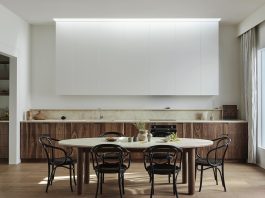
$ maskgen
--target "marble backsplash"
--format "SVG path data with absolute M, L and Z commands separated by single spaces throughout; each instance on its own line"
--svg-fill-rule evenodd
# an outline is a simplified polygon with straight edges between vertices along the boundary
M 164 109 L 158 109 L 146 110 L 142 109 L 138 110 L 126 109 L 108 109 L 74 110 L 58 110 L 50 109 L 52 110 L 44 109 L 33 109 L 25 112 L 25 120 L 31 120 L 38 119 L 36 115 L 40 115 L 40 119 L 55 120 L 59 120 L 63 119 L 68 120 L 113 120 L 111 121 L 118 120 L 144 120 L 155 121 L 159 120 L 163 121 L 180 120 L 222 120 L 222 109 L 196 110 L 186 110 Z

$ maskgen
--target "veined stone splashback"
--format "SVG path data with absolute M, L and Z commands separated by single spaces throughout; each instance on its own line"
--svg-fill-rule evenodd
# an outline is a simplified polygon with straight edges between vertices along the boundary
M 141 109 L 137 110 L 123 109 L 106 109 L 76 110 L 72 110 L 38 109 L 32 109 L 26 113 L 25 119 L 29 120 L 34 119 L 34 116 L 40 112 L 43 117 L 48 120 L 61 120 L 63 115 L 65 118 L 65 120 L 125 120 L 135 120 L 164 121 L 187 120 L 220 120 L 222 117 L 222 109 L 196 110 L 187 110 L 165 109 L 145 109 L 147 110 Z

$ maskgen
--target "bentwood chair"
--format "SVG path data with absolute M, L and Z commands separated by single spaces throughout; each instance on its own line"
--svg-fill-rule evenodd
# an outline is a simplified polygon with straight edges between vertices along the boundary
M 102 194 L 103 175 L 106 174 L 118 174 L 118 180 L 120 196 L 122 198 L 125 193 L 124 188 L 124 175 L 127 170 L 130 166 L 131 158 L 130 152 L 126 149 L 118 145 L 112 144 L 101 144 L 96 146 L 91 149 L 91 154 L 93 163 L 93 167 L 96 173 L 97 179 L 97 186 L 96 193 L 95 197 L 97 197 L 99 189 L 100 189 L 100 194 Z
M 181 169 L 182 153 L 182 149 L 179 148 L 171 145 L 157 145 L 147 148 L 144 152 L 144 166 L 148 173 L 151 178 L 151 190 L 150 197 L 152 198 L 152 195 L 154 195 L 154 177 L 156 174 L 161 175 L 173 175 L 173 191 L 174 195 L 178 198 L 178 195 L 176 183 L 177 176 Z M 163 158 L 159 157 L 163 155 Z
M 100 137 L 124 137 L 124 135 L 123 134 L 119 132 L 110 131 L 108 132 L 103 132 L 103 133 L 98 136 Z
M 70 179 L 70 183 L 71 191 L 73 192 L 72 180 L 72 176 L 74 178 L 74 182 L 76 186 L 75 173 L 75 162 L 71 157 L 72 149 L 70 153 L 69 153 L 64 149 L 60 147 L 56 146 L 56 142 L 60 141 L 57 139 L 52 138 L 49 136 L 41 136 L 40 138 L 39 136 L 39 141 L 41 144 L 45 152 L 47 158 L 48 164 L 48 179 L 46 187 L 46 192 L 48 192 L 48 189 L 50 185 L 52 185 L 54 178 L 56 170 L 58 167 L 62 167 L 68 169 L 69 169 Z
M 203 176 L 203 171 L 208 169 L 212 169 L 214 174 L 214 177 L 216 181 L 216 185 L 218 185 L 218 173 L 216 172 L 219 172 L 224 190 L 226 193 L 226 188 L 224 174 L 224 160 L 226 153 L 226 152 L 231 141 L 231 139 L 227 136 L 223 136 L 216 139 L 212 140 L 214 143 L 213 147 L 208 151 L 206 157 L 202 157 L 196 152 L 196 158 L 195 163 L 196 171 L 195 176 L 197 172 L 197 170 L 201 171 L 199 192 L 201 192 Z

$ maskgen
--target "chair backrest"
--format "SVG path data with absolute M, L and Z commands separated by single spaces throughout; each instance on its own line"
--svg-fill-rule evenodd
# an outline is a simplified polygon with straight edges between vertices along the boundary
M 123 164 L 125 164 L 126 163 L 128 168 L 129 168 L 131 159 L 130 154 L 130 152 L 126 149 L 118 145 L 114 144 L 101 144 L 96 146 L 91 149 L 91 153 L 93 164 L 93 168 L 99 167 L 99 166 L 106 163 L 111 164 L 119 164 L 119 169 L 121 169 Z
M 67 152 L 63 149 L 59 147 L 56 146 L 56 142 L 60 141 L 59 140 L 51 137 L 47 135 L 44 135 L 39 137 L 39 141 L 41 144 L 45 152 L 46 156 L 48 160 L 48 162 L 53 162 L 56 157 L 65 157 L 67 156 Z
M 152 166 L 156 164 L 166 164 L 175 165 L 172 167 L 176 167 L 181 168 L 182 157 L 182 153 L 183 153 L 182 149 L 171 145 L 158 145 L 147 148 L 144 152 L 144 164 L 146 169 L 148 165 L 148 162 L 150 166 Z
M 212 140 L 214 143 L 214 144 L 210 150 L 208 152 L 206 157 L 208 162 L 209 163 L 213 165 L 219 163 L 221 158 L 221 163 L 224 163 L 224 159 L 229 145 L 231 141 L 231 139 L 227 136 L 223 136 Z M 213 160 L 215 161 L 212 161 Z
M 119 132 L 110 131 L 108 132 L 103 132 L 103 133 L 98 136 L 100 137 L 123 137 L 124 135 L 123 134 Z

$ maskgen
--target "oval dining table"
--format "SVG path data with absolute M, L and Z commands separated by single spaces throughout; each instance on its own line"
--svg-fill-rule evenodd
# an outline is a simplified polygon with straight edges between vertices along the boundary
M 97 145 L 102 144 L 117 144 L 131 151 L 142 151 L 147 148 L 151 146 L 158 145 L 173 145 L 183 149 L 183 155 L 182 178 L 182 183 L 188 183 L 188 194 L 192 196 L 195 192 L 195 149 L 197 148 L 206 147 L 211 145 L 214 143 L 212 141 L 203 139 L 183 138 L 179 138 L 178 141 L 163 142 L 162 138 L 157 138 L 153 137 L 150 142 L 145 141 L 129 142 L 127 137 L 120 137 L 114 142 L 109 142 L 103 137 L 99 138 L 87 138 L 67 139 L 59 141 L 59 145 L 70 147 L 76 147 L 78 152 L 77 159 L 77 194 L 80 195 L 83 193 L 83 185 L 84 183 L 88 184 L 90 175 L 89 168 L 89 153 L 91 148 Z M 186 179 L 188 175 L 188 180 Z

